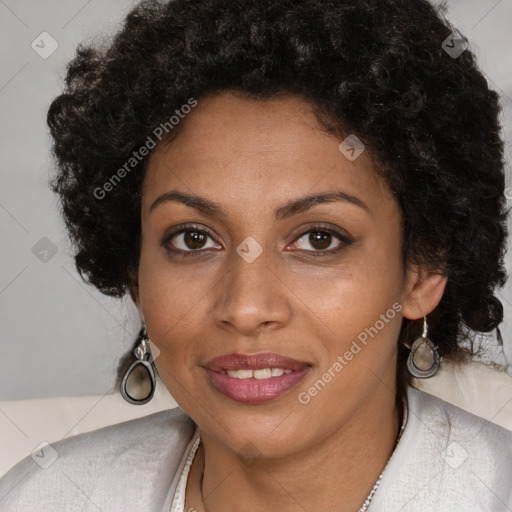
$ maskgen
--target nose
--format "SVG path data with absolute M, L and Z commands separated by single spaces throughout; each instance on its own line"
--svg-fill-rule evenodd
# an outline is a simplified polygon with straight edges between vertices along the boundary
M 223 329 L 229 329 L 248 336 L 256 334 L 263 329 L 276 329 L 284 326 L 289 322 L 291 315 L 290 297 L 293 295 L 279 271 L 278 264 L 265 250 L 252 262 L 246 262 L 235 250 L 225 263 L 230 267 L 219 283 L 214 311 L 215 323 Z

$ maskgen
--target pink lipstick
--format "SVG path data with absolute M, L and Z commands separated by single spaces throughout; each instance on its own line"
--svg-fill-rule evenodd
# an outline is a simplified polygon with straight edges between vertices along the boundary
M 236 401 L 247 404 L 255 404 L 268 402 L 282 396 L 300 383 L 311 369 L 311 365 L 306 362 L 298 361 L 276 353 L 267 352 L 248 355 L 235 353 L 219 356 L 205 363 L 204 367 L 214 388 L 224 395 Z

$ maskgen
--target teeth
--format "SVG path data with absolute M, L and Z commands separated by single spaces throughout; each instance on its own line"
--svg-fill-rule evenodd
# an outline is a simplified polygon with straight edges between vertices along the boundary
M 228 371 L 228 376 L 240 379 L 245 379 L 252 378 L 253 376 L 253 370 L 247 369 L 241 369 L 239 370 L 234 370 Z
M 266 379 L 271 378 L 272 374 L 272 372 L 270 368 L 267 368 L 263 369 L 258 369 L 253 371 L 253 375 L 255 379 Z
M 292 372 L 292 370 L 285 370 L 281 368 L 265 368 L 261 369 L 253 370 L 248 369 L 232 370 L 226 370 L 227 375 L 233 378 L 244 379 L 254 378 L 259 380 L 262 379 L 267 379 L 273 377 L 278 377 L 284 374 L 288 374 Z

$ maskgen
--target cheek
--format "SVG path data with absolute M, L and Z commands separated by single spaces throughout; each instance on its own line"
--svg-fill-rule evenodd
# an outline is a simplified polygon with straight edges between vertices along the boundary
M 393 354 L 401 323 L 401 305 L 394 280 L 373 280 L 370 285 L 366 283 L 367 277 L 365 272 L 359 279 L 359 274 L 344 275 L 336 281 L 325 282 L 325 286 L 308 287 L 302 282 L 296 294 L 309 299 L 304 301 L 309 306 L 300 313 L 299 323 L 302 327 L 301 331 L 310 333 L 316 342 L 309 347 L 323 369 L 330 367 L 336 360 L 339 355 L 347 354 L 346 360 L 358 359 L 356 365 L 351 365 L 350 373 L 357 368 L 367 367 L 373 369 L 374 373 L 381 373 L 381 367 L 389 362 L 389 357 Z
M 310 296 L 315 298 L 311 308 L 318 320 L 318 331 L 327 342 L 325 349 L 326 358 L 322 361 L 327 367 L 331 366 L 339 355 L 347 355 L 346 361 L 358 359 L 356 364 L 351 364 L 344 373 L 352 379 L 359 380 L 363 368 L 370 370 L 375 374 L 380 374 L 389 363 L 395 352 L 402 319 L 401 313 L 402 303 L 403 271 L 400 246 L 396 243 L 386 244 L 382 242 L 370 243 L 354 257 L 346 268 L 330 281 L 325 281 L 323 287 L 318 286 L 309 290 Z
M 298 273 L 292 281 L 294 293 L 306 303 L 308 307 L 328 329 L 323 329 L 332 337 L 345 339 L 356 335 L 367 327 L 371 326 L 396 303 L 400 303 L 404 279 L 401 255 L 400 238 L 396 232 L 386 237 L 367 237 L 360 247 L 355 247 L 340 266 L 317 272 L 313 277 Z M 395 317 L 392 311 L 390 316 Z
M 207 283 L 203 280 L 208 277 L 197 265 L 193 267 L 185 264 L 173 264 L 166 255 L 164 249 L 157 246 L 156 241 L 150 239 L 143 243 L 139 266 L 139 290 L 141 301 L 141 306 L 148 324 L 159 325 L 169 328 L 185 315 L 188 310 L 198 303 L 208 288 Z
M 176 334 L 186 325 L 187 313 L 193 306 L 195 294 L 194 283 L 184 279 L 184 273 L 172 267 L 161 257 L 159 249 L 145 249 L 143 244 L 139 266 L 139 291 L 142 311 L 147 324 L 149 337 L 158 347 L 161 351 L 160 361 L 156 360 L 158 368 L 165 361 L 172 361 L 176 359 L 175 343 L 180 337 Z

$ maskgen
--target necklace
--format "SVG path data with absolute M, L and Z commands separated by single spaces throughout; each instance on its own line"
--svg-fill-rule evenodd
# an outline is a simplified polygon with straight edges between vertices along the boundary
M 369 506 L 378 487 L 383 476 L 385 470 L 389 463 L 391 459 L 392 455 L 391 455 L 386 464 L 383 470 L 374 486 L 370 492 L 370 493 L 361 507 L 358 512 L 366 512 Z M 399 442 L 406 425 L 407 421 L 407 404 L 404 400 L 404 408 L 402 424 L 399 431 L 395 445 L 395 449 Z
M 365 501 L 361 507 L 357 512 L 366 512 L 380 483 L 384 473 L 391 459 L 392 455 L 391 455 L 386 464 L 377 481 L 373 487 Z M 403 419 L 396 441 L 394 450 L 399 442 L 401 438 L 407 422 L 408 410 L 407 403 L 404 399 Z M 190 465 L 197 449 L 200 443 L 200 438 L 197 438 L 195 443 L 189 455 L 188 466 Z
M 364 503 L 358 512 L 366 512 L 377 489 L 383 476 L 384 470 L 383 470 L 378 479 Z M 384 469 L 386 468 L 388 463 L 390 459 L 389 458 Z

